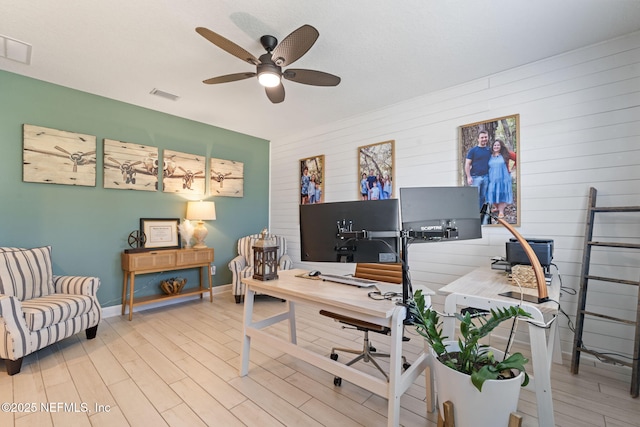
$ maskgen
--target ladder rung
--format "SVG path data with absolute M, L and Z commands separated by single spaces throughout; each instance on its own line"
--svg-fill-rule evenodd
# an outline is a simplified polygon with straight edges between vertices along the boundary
M 640 244 L 627 243 L 613 242 L 606 242 L 590 241 L 586 244 L 593 246 L 615 247 L 622 248 L 640 249 Z
M 632 325 L 635 325 L 636 322 L 631 320 L 623 319 L 614 317 L 599 313 L 597 313 L 585 310 L 581 310 L 579 311 L 585 315 L 587 315 L 592 316 L 608 320 L 624 323 Z
M 603 359 L 607 361 L 611 361 L 628 367 L 632 367 L 632 362 L 625 361 L 608 355 L 606 355 L 596 351 L 587 349 L 583 347 L 578 347 L 579 351 L 594 355 L 601 359 Z
M 623 207 L 593 207 L 589 209 L 593 212 L 601 212 L 605 213 L 610 212 L 640 212 L 640 206 L 625 206 Z
M 586 279 L 610 282 L 624 284 L 633 286 L 637 286 L 640 285 L 640 282 L 628 280 L 611 278 L 598 276 L 586 275 L 588 276 L 585 276 Z

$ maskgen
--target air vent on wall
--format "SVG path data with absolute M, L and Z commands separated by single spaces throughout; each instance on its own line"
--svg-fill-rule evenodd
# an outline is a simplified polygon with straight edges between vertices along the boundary
M 0 35 L 0 56 L 14 61 L 29 65 L 31 61 L 32 46 L 23 42 L 6 36 Z
M 155 88 L 149 93 L 151 94 L 174 101 L 178 100 L 179 96 L 169 93 Z

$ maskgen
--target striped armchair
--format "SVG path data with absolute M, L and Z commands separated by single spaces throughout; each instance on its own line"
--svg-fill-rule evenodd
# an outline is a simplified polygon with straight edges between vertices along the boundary
M 52 275 L 51 246 L 29 249 L 0 247 L 0 359 L 4 359 L 8 375 L 20 373 L 23 357 L 51 344 L 84 330 L 88 339 L 95 338 L 101 315 L 101 308 L 95 295 L 100 285 L 100 279 L 93 277 L 67 276 Z
M 260 234 L 254 234 L 252 235 L 243 237 L 238 240 L 238 255 L 229 262 L 228 266 L 232 273 L 232 290 L 237 304 L 244 301 L 244 286 L 242 279 L 253 275 L 253 258 L 254 256 L 252 248 L 260 237 Z M 271 235 L 271 237 L 276 239 L 278 247 L 277 253 L 278 261 L 278 270 L 284 270 L 290 269 L 294 266 L 291 258 L 286 254 L 287 250 L 287 243 L 284 237 Z

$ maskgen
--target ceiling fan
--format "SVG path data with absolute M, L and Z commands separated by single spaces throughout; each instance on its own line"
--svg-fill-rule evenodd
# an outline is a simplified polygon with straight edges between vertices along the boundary
M 272 103 L 281 103 L 285 97 L 285 92 L 282 82 L 282 78 L 298 83 L 316 86 L 337 86 L 341 81 L 340 77 L 320 71 L 304 69 L 290 69 L 282 70 L 282 68 L 291 64 L 304 55 L 313 45 L 320 34 L 312 25 L 303 25 L 284 38 L 279 44 L 277 39 L 270 35 L 265 35 L 260 38 L 260 42 L 267 52 L 258 58 L 236 44 L 222 36 L 204 27 L 197 27 L 196 32 L 215 45 L 236 57 L 256 67 L 256 72 L 244 72 L 225 75 L 203 80 L 204 84 L 215 84 L 231 82 L 246 79 L 257 76 L 259 83 L 265 87 L 266 95 Z

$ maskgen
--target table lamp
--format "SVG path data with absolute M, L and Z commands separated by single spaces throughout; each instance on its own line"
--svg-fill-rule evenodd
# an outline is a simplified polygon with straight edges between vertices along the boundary
M 215 220 L 216 218 L 215 203 L 211 201 L 189 201 L 187 207 L 186 219 L 197 221 L 197 225 L 194 230 L 194 234 L 195 244 L 193 248 L 198 249 L 207 247 L 204 241 L 208 233 L 208 231 L 204 225 L 204 220 Z
M 522 235 L 516 231 L 514 227 L 505 220 L 489 212 L 489 208 L 488 204 L 484 204 L 481 210 L 481 215 L 487 215 L 496 220 L 501 225 L 505 227 L 517 240 L 521 245 L 533 269 L 536 280 L 538 296 L 529 298 L 529 296 L 514 292 L 510 292 L 505 294 L 499 294 L 501 295 L 513 298 L 526 300 L 527 301 L 537 303 L 541 303 L 549 301 L 547 286 L 543 270 L 539 259 L 530 245 Z

